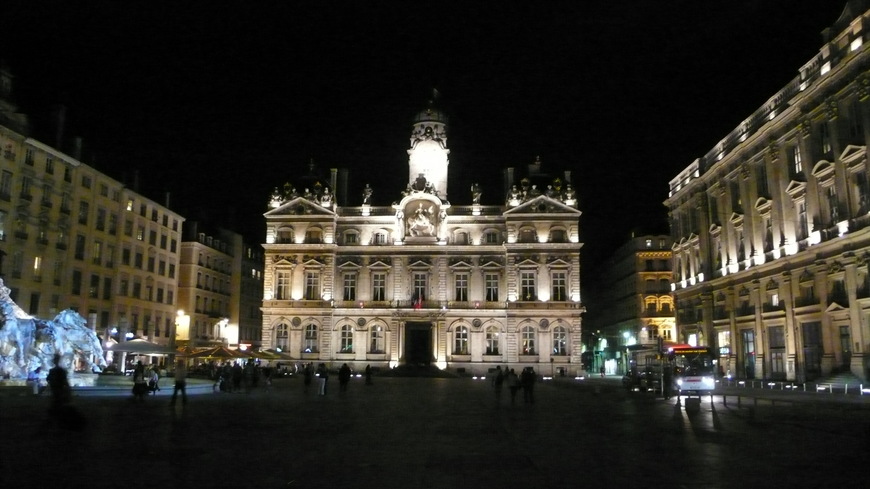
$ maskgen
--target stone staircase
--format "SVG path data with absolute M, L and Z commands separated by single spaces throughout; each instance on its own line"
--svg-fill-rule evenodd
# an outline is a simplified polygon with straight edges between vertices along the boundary
M 827 386 L 833 392 L 857 392 L 861 386 L 870 387 L 870 382 L 865 382 L 860 378 L 848 371 L 838 373 L 807 383 L 821 387 Z

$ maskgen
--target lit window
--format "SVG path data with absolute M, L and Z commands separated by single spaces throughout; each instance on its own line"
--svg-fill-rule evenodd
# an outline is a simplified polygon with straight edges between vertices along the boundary
M 554 355 L 558 355 L 562 356 L 567 354 L 567 330 L 563 327 L 559 326 L 553 329 L 552 337 L 553 341 L 553 348 L 552 352 Z
M 340 331 L 340 353 L 353 353 L 353 328 L 349 325 L 343 325 Z
M 453 353 L 457 355 L 468 355 L 468 328 L 464 326 L 460 326 L 455 329 L 454 335 L 454 346 Z

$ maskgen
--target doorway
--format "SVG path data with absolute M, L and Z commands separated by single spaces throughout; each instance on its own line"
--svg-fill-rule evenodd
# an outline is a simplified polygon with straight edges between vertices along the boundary
M 432 326 L 430 322 L 408 322 L 405 326 L 405 341 L 404 348 L 406 365 L 423 366 L 427 367 L 431 364 L 432 358 L 432 341 L 431 328 Z

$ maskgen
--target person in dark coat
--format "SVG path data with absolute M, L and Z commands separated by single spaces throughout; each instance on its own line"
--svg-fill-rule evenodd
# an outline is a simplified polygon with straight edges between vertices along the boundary
M 368 385 L 373 385 L 372 377 L 373 375 L 373 370 L 371 366 L 372 365 L 367 365 L 365 369 L 365 384 Z
M 71 396 L 71 391 L 66 370 L 60 365 L 61 359 L 61 354 L 54 354 L 54 367 L 50 369 L 47 378 L 47 382 L 50 388 L 52 396 L 52 410 L 56 411 L 70 402 Z
M 536 381 L 536 375 L 532 367 L 526 367 L 521 374 L 520 380 L 524 396 L 524 402 L 534 404 L 534 385 Z
M 345 362 L 340 368 L 338 373 L 340 386 L 340 391 L 345 392 L 351 377 L 351 369 Z
M 320 396 L 325 396 L 328 378 L 328 371 L 324 363 L 320 363 L 317 369 L 317 374 L 319 386 L 318 392 Z

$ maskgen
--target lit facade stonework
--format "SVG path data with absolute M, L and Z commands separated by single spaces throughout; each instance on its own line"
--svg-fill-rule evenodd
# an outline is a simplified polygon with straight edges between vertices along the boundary
M 625 373 L 632 349 L 653 349 L 676 340 L 675 311 L 671 289 L 672 269 L 672 238 L 664 235 L 647 235 L 632 238 L 615 252 L 603 266 L 598 293 L 595 298 L 596 308 L 594 316 L 590 313 L 586 321 L 586 332 L 592 343 L 590 353 L 601 352 L 586 359 L 595 372 L 604 361 L 610 372 Z M 588 334 L 592 329 L 596 334 Z
M 511 170 L 507 170 L 505 205 L 482 205 L 479 185 L 471 186 L 467 205 L 454 205 L 446 199 L 448 158 L 446 116 L 431 107 L 419 113 L 414 120 L 409 151 L 409 183 L 404 190 L 397 188 L 392 206 L 372 206 L 372 191 L 383 191 L 367 185 L 353 206 L 335 205 L 335 170 L 329 186 L 316 185 L 298 192 L 289 184 L 273 195 L 266 223 L 262 340 L 265 348 L 279 348 L 301 362 L 347 363 L 359 370 L 368 365 L 385 368 L 406 364 L 425 365 L 483 373 L 497 365 L 532 366 L 543 373 L 564 371 L 573 375 L 580 369 L 581 327 L 579 212 L 568 177 L 540 181 L 540 161 L 530 165 L 530 177 L 513 183 Z
M 126 333 L 168 346 L 174 336 L 177 269 L 179 258 L 178 245 L 184 218 L 167 207 L 143 196 L 116 180 L 81 162 L 75 149 L 70 155 L 29 136 L 26 120 L 10 101 L 13 77 L 0 67 L 0 157 L 0 272 L 14 299 L 29 315 L 51 320 L 62 310 L 71 308 L 81 314 L 104 340 L 113 334 L 122 340 Z
M 723 367 L 739 378 L 765 378 L 803 381 L 846 371 L 867 380 L 870 360 L 870 272 L 870 175 L 867 162 L 867 147 L 870 140 L 870 12 L 854 12 L 852 2 L 825 35 L 821 51 L 797 71 L 799 75 L 705 154 L 670 181 L 669 207 L 674 246 L 674 291 L 677 303 L 679 340 L 718 347 Z

